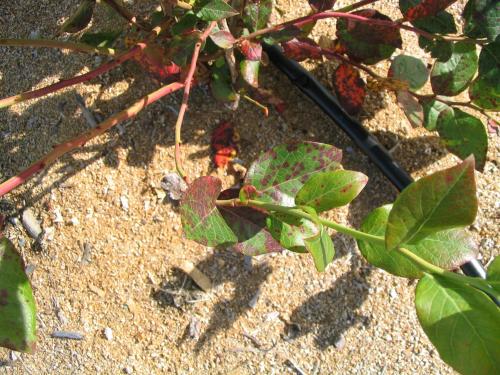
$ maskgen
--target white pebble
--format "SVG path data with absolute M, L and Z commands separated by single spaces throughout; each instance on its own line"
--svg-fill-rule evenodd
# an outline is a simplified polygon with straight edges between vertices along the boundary
M 113 332 L 111 328 L 110 327 L 106 327 L 104 330 L 104 334 L 105 338 L 109 341 L 112 341 L 113 339 Z
M 25 209 L 27 210 L 23 211 L 22 218 L 22 222 L 26 230 L 31 237 L 37 239 L 40 235 L 42 232 L 42 230 L 39 222 L 31 209 Z
M 129 208 L 129 202 L 127 197 L 123 195 L 121 197 L 120 195 L 120 200 L 121 206 L 124 211 L 128 212 Z

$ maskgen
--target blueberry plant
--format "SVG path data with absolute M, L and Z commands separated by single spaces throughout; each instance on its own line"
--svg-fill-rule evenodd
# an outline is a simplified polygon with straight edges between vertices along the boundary
M 369 6 L 378 0 L 362 0 L 340 9 L 335 8 L 335 0 L 308 0 L 311 10 L 308 15 L 279 24 L 271 22 L 274 0 L 162 0 L 154 14 L 142 17 L 134 15 L 118 0 L 81 0 L 80 5 L 61 27 L 61 32 L 73 34 L 71 41 L 59 39 L 0 39 L 0 46 L 57 48 L 106 56 L 110 59 L 93 71 L 41 88 L 0 100 L 0 109 L 41 97 L 66 87 L 91 80 L 125 62 L 134 61 L 160 82 L 159 88 L 81 135 L 56 146 L 45 156 L 17 175 L 0 183 L 0 196 L 5 195 L 47 167 L 58 158 L 138 113 L 152 103 L 178 90 L 184 92 L 175 127 L 175 160 L 178 173 L 189 185 L 179 206 L 186 238 L 207 246 L 227 247 L 250 256 L 287 250 L 311 255 L 317 270 L 321 272 L 333 261 L 335 252 L 330 230 L 352 236 L 368 262 L 394 275 L 418 280 L 415 296 L 417 314 L 423 329 L 445 362 L 463 374 L 500 374 L 500 261 L 498 257 L 489 266 L 486 279 L 471 278 L 452 271 L 476 256 L 477 250 L 465 228 L 474 221 L 477 211 L 475 169 L 482 170 L 487 157 L 488 139 L 487 127 L 496 127 L 494 114 L 499 110 L 500 78 L 499 2 L 492 0 L 469 0 L 462 12 L 462 23 L 457 25 L 458 18 L 446 10 L 455 0 L 399 0 L 401 19 L 394 20 Z M 412 125 L 438 132 L 444 145 L 463 160 L 460 164 L 425 177 L 406 188 L 393 203 L 373 210 L 357 230 L 326 219 L 321 213 L 349 204 L 365 186 L 368 177 L 359 172 L 344 170 L 341 166 L 341 151 L 326 144 L 308 142 L 290 143 L 276 147 L 260 156 L 250 167 L 240 187 L 221 191 L 222 182 L 217 177 L 205 176 L 191 180 L 182 167 L 181 132 L 192 86 L 208 84 L 215 99 L 227 102 L 236 110 L 240 100 L 247 100 L 267 112 L 269 105 L 282 112 L 285 103 L 269 89 L 259 86 L 259 72 L 265 57 L 263 43 L 280 45 L 286 56 L 299 61 L 309 59 L 338 61 L 332 85 L 345 111 L 355 116 L 362 108 L 368 85 L 375 89 L 392 91 Z M 0 241 L 0 346 L 27 352 L 34 350 L 36 313 L 34 300 L 22 259 L 10 241 L 2 235 Z M 85 33 L 97 5 L 109 7 L 127 22 L 128 27 Z M 429 66 L 417 57 L 394 53 L 403 47 L 402 31 L 418 35 L 418 44 L 432 62 Z M 308 36 L 316 22 L 328 18 L 336 20 L 336 35 L 323 35 L 316 42 Z M 386 60 L 390 63 L 385 75 L 377 74 L 370 66 Z M 232 151 L 221 146 L 219 157 L 233 157 Z M 489 123 L 485 126 L 477 117 L 478 113 Z

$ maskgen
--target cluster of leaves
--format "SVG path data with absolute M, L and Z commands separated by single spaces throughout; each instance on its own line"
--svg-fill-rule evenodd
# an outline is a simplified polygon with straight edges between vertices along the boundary
M 487 280 L 474 279 L 447 271 L 455 269 L 476 256 L 476 246 L 463 228 L 474 221 L 477 209 L 473 156 L 454 167 L 435 173 L 416 182 L 403 191 L 393 204 L 374 209 L 364 220 L 360 232 L 323 219 L 317 214 L 347 204 L 358 195 L 368 180 L 362 173 L 341 169 L 341 152 L 330 145 L 306 142 L 278 146 L 259 157 L 252 165 L 241 189 L 221 191 L 221 182 L 218 178 L 207 176 L 196 179 L 186 192 L 181 205 L 183 228 L 187 237 L 203 245 L 229 247 L 248 255 L 258 255 L 287 249 L 294 252 L 310 254 L 318 271 L 323 271 L 334 258 L 334 245 L 326 228 L 333 228 L 356 238 L 363 255 L 371 264 L 395 275 L 419 280 L 415 300 L 417 312 L 422 327 L 441 355 L 442 359 L 463 374 L 484 374 L 497 373 L 500 369 L 500 309 L 496 304 L 500 295 L 500 257 L 489 266 Z

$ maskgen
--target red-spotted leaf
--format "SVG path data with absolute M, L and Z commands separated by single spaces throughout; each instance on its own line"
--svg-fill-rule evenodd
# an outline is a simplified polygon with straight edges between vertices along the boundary
M 451 109 L 448 105 L 436 99 L 426 99 L 420 101 L 424 112 L 424 120 L 423 124 L 426 129 L 431 131 L 436 130 L 439 117 L 443 111 Z
M 413 183 L 403 190 L 394 203 L 388 219 L 385 238 L 387 250 L 392 250 L 404 244 L 413 244 L 436 232 L 458 227 L 462 227 L 472 224 L 476 216 L 478 205 L 474 173 L 474 159 L 472 155 L 459 165 L 440 171 L 436 172 Z
M 478 60 L 475 43 L 457 42 L 453 47 L 453 53 L 449 60 L 444 62 L 436 61 L 431 72 L 431 83 L 434 94 L 448 96 L 454 96 L 465 90 L 476 73 L 478 66 Z
M 408 21 L 412 21 L 436 15 L 439 12 L 447 8 L 448 6 L 457 1 L 458 0 L 400 0 L 400 7 L 403 14 Z
M 306 38 L 295 38 L 281 44 L 283 48 L 284 54 L 288 57 L 296 61 L 302 61 L 308 59 L 322 59 L 322 49 L 313 40 Z
M 324 272 L 328 264 L 332 262 L 335 255 L 335 251 L 333 242 L 326 229 L 322 227 L 317 235 L 304 239 L 306 249 L 312 255 L 315 266 L 318 272 Z
M 416 289 L 415 302 L 418 319 L 424 331 L 439 353 L 440 358 L 461 374 L 467 375 L 486 374 L 500 374 L 500 315 L 499 308 L 488 295 L 464 282 L 460 283 L 441 276 L 426 274 L 419 282 Z
M 486 129 L 480 120 L 473 116 L 456 108 L 449 107 L 440 114 L 437 123 L 437 130 L 442 141 L 448 150 L 462 159 L 466 158 L 468 155 L 473 154 L 476 161 L 476 168 L 481 171 L 485 164 L 488 145 L 488 138 Z
M 247 1 L 243 13 L 243 20 L 246 27 L 252 31 L 256 31 L 262 29 L 266 27 L 272 12 L 273 6 L 273 0 L 257 0 L 253 1 Z
M 229 31 L 228 31 L 221 30 L 214 33 L 210 34 L 210 39 L 218 46 L 224 49 L 228 49 L 232 47 L 236 41 L 236 40 L 233 36 Z
M 332 9 L 336 1 L 337 0 L 308 0 L 309 4 L 314 11 L 316 12 L 320 12 Z
M 240 48 L 243 55 L 244 55 L 247 60 L 256 61 L 260 61 L 262 56 L 262 47 L 261 43 L 258 43 L 247 40 L 243 40 L 240 45 Z
M 280 243 L 282 247 L 294 252 L 301 253 L 307 252 L 304 239 L 312 237 L 318 234 L 318 229 L 316 225 L 308 220 L 289 216 L 282 214 L 276 213 L 267 218 L 267 227 L 273 237 Z
M 424 111 L 422 106 L 416 98 L 407 91 L 397 91 L 397 99 L 398 103 L 403 110 L 411 125 L 415 127 L 423 126 L 424 116 Z
M 334 72 L 334 79 L 333 84 L 335 92 L 343 108 L 351 115 L 357 114 L 361 110 L 366 94 L 366 84 L 360 76 L 359 71 L 351 65 L 347 64 L 340 64 Z
M 476 258 L 477 252 L 477 246 L 467 232 L 461 229 L 452 229 L 434 233 L 413 245 L 405 244 L 406 248 L 421 258 L 435 265 L 448 270 L 452 270 L 471 260 Z M 397 251 L 387 251 L 385 246 L 371 242 L 359 240 L 358 243 L 360 250 L 369 263 L 388 272 L 397 276 L 412 278 L 420 278 L 424 275 L 417 266 L 405 256 Z M 374 210 L 364 219 L 360 229 L 364 232 L 377 236 L 384 236 L 386 231 L 386 226 L 391 209 L 391 205 L 385 205 Z
M 279 252 L 283 250 L 282 246 L 275 240 L 267 228 L 266 223 L 268 216 L 265 212 L 249 207 L 238 207 L 220 206 L 219 210 L 226 222 L 238 239 L 238 243 L 232 246 L 233 249 L 246 255 L 253 256 L 273 252 Z M 240 194 L 237 189 L 228 189 L 221 193 L 218 199 L 230 199 L 237 198 Z M 248 188 L 244 190 L 248 191 Z
M 73 15 L 65 21 L 61 27 L 61 31 L 71 33 L 75 33 L 80 31 L 87 27 L 90 22 L 92 18 L 96 1 L 94 0 L 82 0 L 79 6 Z
M 216 201 L 221 191 L 222 186 L 221 181 L 217 178 L 209 176 L 205 176 L 195 180 L 188 188 L 183 197 L 180 207 L 181 216 L 184 232 L 187 238 L 206 246 L 227 246 L 237 244 L 238 238 L 228 225 L 216 206 Z
M 419 59 L 411 56 L 399 55 L 394 58 L 391 64 L 388 74 L 389 77 L 408 83 L 409 87 L 412 91 L 416 91 L 425 85 L 429 76 L 429 73 L 425 64 Z
M 350 19 L 339 19 L 337 23 L 337 37 L 346 50 L 349 57 L 355 61 L 362 62 L 368 64 L 374 64 L 391 56 L 396 48 L 402 48 L 402 43 L 401 34 L 399 28 L 383 25 L 375 25 Z M 351 13 L 367 18 L 378 20 L 392 21 L 390 18 L 373 9 L 364 9 Z
M 259 73 L 260 61 L 243 60 L 240 64 L 240 69 L 242 78 L 252 87 L 259 87 L 258 77 L 259 79 Z
M 464 8 L 463 17 L 465 21 L 464 31 L 465 35 L 474 38 L 486 38 L 490 41 L 494 41 L 500 33 L 500 25 L 499 21 L 500 15 L 500 3 L 496 0 L 469 0 Z
M 367 176 L 359 172 L 344 170 L 338 170 L 331 172 L 324 172 L 313 174 L 297 194 L 295 198 L 296 205 L 313 207 L 316 212 L 320 212 L 327 211 L 333 208 L 340 207 L 348 204 L 359 194 L 366 184 L 368 180 Z
M 469 90 L 469 95 L 473 103 L 485 109 L 500 111 L 500 38 L 497 38 L 497 40 L 483 47 L 480 53 L 479 62 L 478 76 L 472 83 Z
M 7 238 L 0 236 L 0 347 L 4 347 L 12 350 L 23 352 L 33 352 L 35 348 L 36 336 L 36 307 L 31 286 L 25 272 L 24 262 L 12 244 Z
M 342 155 L 341 151 L 332 146 L 324 144 L 311 142 L 304 142 L 300 143 L 293 143 L 277 146 L 260 156 L 252 165 L 249 169 L 244 183 L 252 185 L 262 194 L 258 199 L 266 202 L 277 203 L 286 206 L 294 206 L 296 194 L 313 174 L 324 171 L 325 172 L 339 169 L 340 162 Z

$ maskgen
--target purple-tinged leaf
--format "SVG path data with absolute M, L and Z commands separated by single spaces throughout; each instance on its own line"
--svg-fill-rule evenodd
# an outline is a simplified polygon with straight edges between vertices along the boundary
M 0 235 L 0 347 L 4 347 L 12 350 L 29 353 L 35 351 L 36 333 L 36 307 L 31 286 L 28 277 L 26 276 L 24 262 L 10 241 L 6 238 Z
M 206 246 L 226 246 L 233 245 L 238 242 L 238 238 L 228 225 L 219 211 L 216 206 L 216 201 L 221 191 L 222 184 L 220 180 L 214 177 L 209 176 L 205 176 L 197 179 L 190 184 L 182 199 L 180 207 L 181 216 L 184 232 L 187 238 Z
M 328 264 L 332 262 L 335 255 L 335 251 L 333 242 L 326 229 L 322 227 L 317 235 L 304 239 L 306 249 L 307 249 L 312 256 L 316 269 L 320 272 L 324 272 Z
M 386 230 L 385 240 L 387 249 L 392 250 L 404 244 L 414 244 L 434 233 L 448 229 L 466 226 L 472 224 L 476 216 L 478 205 L 474 172 L 474 159 L 471 155 L 465 161 L 458 165 L 429 175 L 413 183 L 403 190 L 396 200 L 390 213 Z
M 449 60 L 444 62 L 436 61 L 431 72 L 431 83 L 434 94 L 448 96 L 454 96 L 465 90 L 476 73 L 478 66 L 478 60 L 475 43 L 457 42 L 453 47 L 453 53 Z
M 361 191 L 367 183 L 368 179 L 363 173 L 346 170 L 338 170 L 331 172 L 324 172 L 313 174 L 297 194 L 295 198 L 296 205 L 313 207 L 318 213 L 346 205 L 352 201 Z
M 462 229 L 452 229 L 434 233 L 413 245 L 405 244 L 406 248 L 421 258 L 435 265 L 448 270 L 453 270 L 471 260 L 476 258 L 478 250 L 476 245 L 468 233 Z M 417 266 L 405 256 L 397 251 L 387 251 L 385 246 L 366 241 L 358 240 L 358 245 L 362 254 L 369 263 L 394 275 L 409 278 L 420 278 L 424 275 Z M 360 228 L 363 232 L 378 236 L 384 236 L 386 231 L 386 226 L 391 209 L 391 205 L 386 205 L 373 210 L 363 221 Z
M 403 110 L 406 116 L 413 127 L 418 127 L 423 125 L 424 117 L 424 112 L 422 106 L 416 98 L 407 91 L 397 91 L 397 97 L 398 103 Z
M 73 15 L 65 21 L 61 27 L 61 31 L 69 33 L 75 33 L 80 31 L 87 27 L 90 22 L 92 18 L 96 1 L 94 0 L 82 0 L 79 6 Z
M 360 75 L 359 71 L 351 65 L 343 63 L 337 67 L 334 73 L 334 79 L 333 84 L 335 92 L 342 106 L 346 112 L 352 115 L 357 114 L 362 108 L 366 94 L 366 85 Z
M 417 20 L 434 16 L 441 11 L 447 8 L 448 6 L 457 1 L 458 0 L 417 0 L 419 1 L 411 0 L 400 0 L 400 7 L 404 16 L 406 20 L 411 21 Z
M 464 159 L 469 155 L 473 154 L 476 161 L 476 169 L 481 171 L 485 164 L 488 146 L 488 138 L 486 128 L 479 119 L 471 115 L 456 108 L 449 107 L 440 114 L 437 123 L 437 130 L 440 136 L 441 140 L 448 150 L 462 159 Z
M 303 61 L 307 59 L 321 59 L 323 55 L 322 50 L 313 40 L 306 38 L 295 38 L 281 44 L 283 48 L 284 53 L 287 57 L 296 61 Z
M 400 30 L 394 27 L 382 25 L 375 25 L 350 19 L 339 19 L 337 23 L 337 36 L 340 42 L 347 52 L 347 54 L 352 60 L 369 64 L 374 64 L 382 60 L 389 58 L 396 48 L 402 48 L 402 40 Z M 392 21 L 390 18 L 373 9 L 364 9 L 351 13 L 367 18 L 378 20 Z
M 210 39 L 218 46 L 224 49 L 228 49 L 232 47 L 236 41 L 236 40 L 231 33 L 227 31 L 222 30 L 214 33 L 210 34 Z
M 334 147 L 329 145 L 319 143 L 307 142 L 293 143 L 278 146 L 260 156 L 252 165 L 249 169 L 244 183 L 252 185 L 261 193 L 260 200 L 267 202 L 277 203 L 286 206 L 294 206 L 296 194 L 313 174 L 322 171 L 326 172 L 335 170 L 339 168 L 342 155 L 341 151 Z
M 256 61 L 260 61 L 262 57 L 262 47 L 261 43 L 258 43 L 247 40 L 243 40 L 240 45 L 240 48 L 242 53 L 245 57 L 247 60 Z

